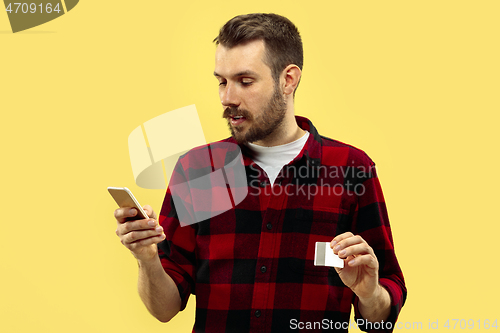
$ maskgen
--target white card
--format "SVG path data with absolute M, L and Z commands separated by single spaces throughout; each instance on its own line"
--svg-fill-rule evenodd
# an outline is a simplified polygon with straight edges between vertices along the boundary
M 314 266 L 328 266 L 333 267 L 344 268 L 344 260 L 339 258 L 338 256 L 334 254 L 332 249 L 330 247 L 330 242 L 316 242 L 314 262 Z

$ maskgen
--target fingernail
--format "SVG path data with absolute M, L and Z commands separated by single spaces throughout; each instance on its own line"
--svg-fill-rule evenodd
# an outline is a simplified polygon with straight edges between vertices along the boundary
M 340 249 L 340 245 L 338 245 L 333 249 L 337 251 Z
M 156 221 L 154 220 L 149 220 L 148 223 L 148 225 L 152 227 L 156 226 Z
M 354 259 L 350 261 L 349 260 L 348 264 L 351 265 L 355 264 L 356 260 Z
M 136 210 L 134 209 L 130 209 L 129 214 L 133 216 L 134 215 L 135 215 Z
M 336 241 L 332 241 L 330 246 L 333 250 L 333 247 L 338 243 Z
M 162 228 L 161 226 L 157 226 L 159 227 L 155 228 L 155 230 L 157 233 L 161 233 L 163 229 Z
M 346 254 L 346 250 L 343 250 L 339 252 L 339 255 L 345 255 Z

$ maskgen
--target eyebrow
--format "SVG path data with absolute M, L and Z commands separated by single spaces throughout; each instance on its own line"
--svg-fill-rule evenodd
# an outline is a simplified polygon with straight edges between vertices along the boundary
M 244 76 L 258 76 L 258 74 L 257 73 L 250 70 L 245 70 L 247 71 L 242 71 L 237 73 L 231 76 L 234 78 Z M 214 76 L 217 77 L 222 77 L 221 75 L 214 71 Z

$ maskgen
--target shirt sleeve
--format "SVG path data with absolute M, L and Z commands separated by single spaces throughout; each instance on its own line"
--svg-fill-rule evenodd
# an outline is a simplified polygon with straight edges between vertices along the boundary
M 356 182 L 362 186 L 357 185 L 356 194 L 358 198 L 353 220 L 353 233 L 361 236 L 373 249 L 379 263 L 379 282 L 388 292 L 391 298 L 391 311 L 389 316 L 382 327 L 386 330 L 375 330 L 380 331 L 392 332 L 401 309 L 405 302 L 407 294 L 404 278 L 395 254 L 394 245 L 385 202 L 379 180 L 376 173 L 375 165 L 371 163 L 368 169 L 361 173 Z M 361 330 L 369 332 L 375 331 L 372 326 L 366 323 L 359 311 L 359 300 L 356 295 L 353 303 L 356 322 Z
M 186 197 L 179 199 L 183 194 L 175 190 L 175 185 L 182 185 L 176 188 L 184 189 L 188 186 L 182 186 L 186 179 L 180 162 L 178 162 L 175 168 L 168 187 L 159 217 L 159 223 L 163 227 L 166 238 L 164 241 L 158 244 L 158 254 L 162 265 L 165 271 L 174 281 L 178 289 L 181 300 L 181 311 L 185 309 L 190 294 L 195 292 L 195 277 L 196 257 L 195 253 L 196 237 L 196 224 L 181 224 L 180 220 L 185 221 L 191 215 L 192 209 L 188 199 Z

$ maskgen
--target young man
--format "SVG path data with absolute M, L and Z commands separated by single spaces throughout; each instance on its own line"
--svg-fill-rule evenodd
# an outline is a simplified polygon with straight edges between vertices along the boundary
M 161 321 L 168 321 L 184 308 L 191 293 L 198 297 L 194 332 L 282 332 L 299 329 L 347 331 L 352 303 L 359 328 L 369 330 L 373 328 L 391 330 L 406 299 L 406 286 L 395 255 L 385 204 L 372 161 L 365 153 L 351 146 L 320 136 L 310 121 L 294 114 L 293 97 L 301 77 L 302 61 L 302 43 L 297 28 L 286 18 L 272 14 L 250 14 L 235 17 L 224 25 L 215 41 L 217 45 L 214 75 L 219 83 L 219 94 L 232 137 L 223 141 L 194 149 L 180 158 L 171 180 L 157 226 L 156 217 L 150 206 L 145 207 L 151 219 L 134 221 L 129 220 L 138 212 L 127 208 L 114 211 L 118 224 L 117 232 L 122 242 L 137 258 L 139 265 L 139 293 L 149 311 Z M 236 155 L 231 145 L 241 148 L 243 164 L 246 170 L 244 186 L 248 194 L 232 208 L 186 225 L 181 220 L 195 216 L 201 209 L 209 210 L 220 204 L 220 188 L 205 186 L 174 194 L 174 186 L 214 171 L 213 161 L 204 158 L 208 153 L 225 161 Z M 344 268 L 320 267 L 313 264 L 315 245 L 318 241 L 329 242 L 333 252 L 344 260 Z M 200 206 L 195 203 L 195 196 L 204 200 Z M 180 197 L 184 208 L 173 202 Z

